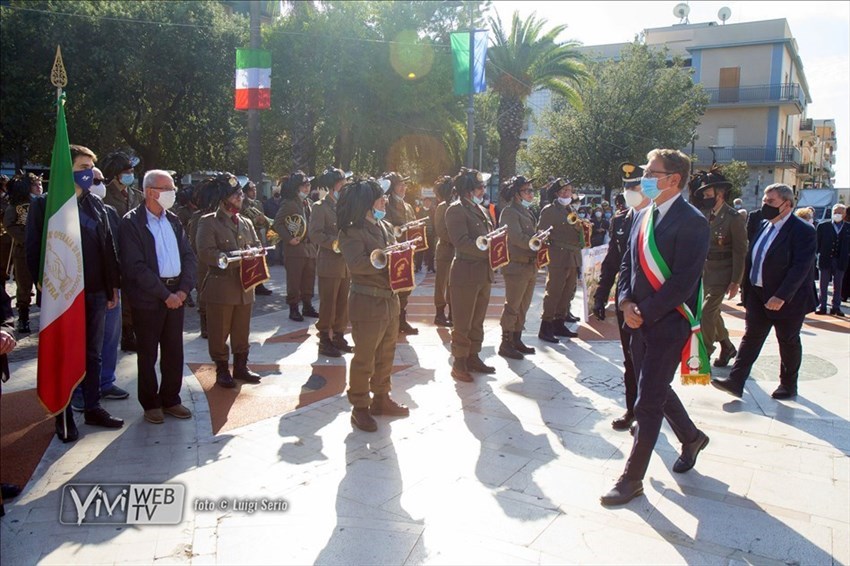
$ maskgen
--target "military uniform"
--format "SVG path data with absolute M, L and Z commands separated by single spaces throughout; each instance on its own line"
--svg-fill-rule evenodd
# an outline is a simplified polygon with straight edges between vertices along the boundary
M 285 220 L 287 216 L 296 215 L 301 216 L 309 229 L 312 209 L 310 201 L 297 197 L 293 199 L 284 199 L 274 220 L 273 229 L 280 235 L 284 245 L 284 263 L 286 270 L 286 301 L 291 309 L 297 309 L 299 301 L 312 309 L 312 299 L 314 292 L 316 269 L 317 248 L 309 239 L 309 232 L 295 245 L 291 244 L 292 235 L 286 225 Z
M 505 281 L 505 302 L 500 322 L 503 332 L 521 332 L 524 328 L 524 324 L 534 290 L 537 275 L 536 260 L 537 252 L 529 249 L 529 241 L 536 232 L 535 219 L 531 211 L 515 200 L 500 213 L 500 226 L 507 226 L 510 263 L 500 269 Z
M 199 297 L 206 305 L 210 357 L 214 362 L 227 364 L 229 360 L 229 350 L 226 342 L 229 336 L 234 358 L 244 355 L 246 360 L 249 349 L 249 334 L 252 309 L 255 298 L 254 290 L 244 291 L 241 283 L 240 262 L 230 263 L 224 270 L 218 267 L 219 253 L 236 251 L 250 247 L 258 247 L 260 243 L 251 222 L 237 214 L 232 216 L 222 206 L 216 212 L 203 215 L 198 223 L 196 242 L 199 262 L 206 265 L 208 272 L 199 285 Z
M 398 296 L 390 289 L 388 268 L 375 269 L 370 262 L 370 254 L 377 249 L 382 249 L 395 243 L 391 226 L 383 221 L 366 221 L 362 227 L 351 226 L 339 234 L 339 244 L 342 256 L 351 274 L 351 282 L 348 303 L 354 343 L 354 355 L 350 365 L 347 396 L 354 409 L 364 409 L 370 406 L 370 392 L 376 397 L 388 394 L 391 388 L 390 380 L 398 331 L 400 308 Z
M 395 227 L 399 227 L 405 224 L 416 220 L 416 215 L 412 206 L 396 195 L 390 194 L 386 207 L 386 214 L 385 221 Z M 400 326 L 404 332 L 405 327 L 410 328 L 406 320 L 406 309 L 411 291 L 406 291 L 398 294 L 401 308 L 400 317 Z M 412 334 L 419 333 L 414 328 L 407 331 Z
M 581 267 L 582 228 L 580 221 L 570 225 L 567 219 L 571 209 L 555 201 L 542 209 L 537 230 L 545 230 L 552 227 L 549 239 L 549 252 L 550 258 L 544 298 L 542 320 L 546 322 L 552 322 L 556 325 L 562 324 L 570 311 L 570 305 L 575 295 L 578 271 Z
M 310 241 L 318 246 L 318 256 L 317 269 L 320 304 L 319 316 L 316 327 L 320 334 L 320 340 L 330 340 L 329 331 L 333 332 L 331 343 L 335 349 L 344 342 L 343 336 L 348 325 L 348 298 L 351 275 L 341 254 L 334 250 L 334 244 L 339 238 L 336 208 L 337 202 L 330 193 L 314 205 L 308 232 Z M 333 352 L 333 347 L 328 350 Z
M 746 226 L 746 219 L 728 204 L 723 203 L 717 211 L 708 214 L 711 236 L 709 250 L 703 274 L 704 297 L 701 327 L 703 337 L 709 356 L 714 351 L 716 342 L 729 341 L 729 336 L 721 315 L 720 308 L 728 287 L 732 283 L 741 284 L 743 276 L 748 245 Z
M 206 304 L 200 292 L 200 287 L 206 276 L 209 270 L 209 266 L 204 262 L 198 260 L 196 270 L 196 280 L 198 283 L 198 299 L 197 303 L 200 325 L 200 334 L 203 339 L 208 337 L 207 327 Z M 195 210 L 188 223 L 187 232 L 190 244 L 197 257 L 198 255 L 197 238 L 198 226 L 201 218 L 210 212 L 204 210 Z
M 189 223 L 193 214 L 193 210 L 187 205 L 181 205 L 179 206 L 175 206 L 173 210 L 174 214 L 178 217 L 184 229 L 188 229 Z
M 434 227 L 437 240 L 435 256 L 435 266 L 436 270 L 434 292 L 434 303 L 438 316 L 444 312 L 446 305 L 450 306 L 448 317 L 443 317 L 444 323 L 452 320 L 451 302 L 451 287 L 449 283 L 450 270 L 455 251 L 449 236 L 445 219 L 447 210 L 450 204 L 447 200 L 437 206 L 434 215 Z
M 7 268 L 9 265 L 11 255 L 12 237 L 6 230 L 2 222 L 0 222 L 0 267 L 3 271 L 2 281 L 7 281 L 9 276 Z M 6 209 L 9 205 L 8 200 L 8 196 L 5 192 L 0 194 L 0 218 L 4 218 Z
M 263 239 L 264 234 L 271 226 L 272 220 L 267 217 L 264 212 L 263 207 L 261 202 L 255 199 L 251 199 L 245 196 L 242 207 L 241 215 L 251 221 L 258 235 Z
M 33 278 L 27 265 L 25 245 L 26 237 L 26 222 L 30 205 L 30 201 L 16 205 L 8 204 L 3 217 L 3 225 L 12 238 L 12 246 L 10 252 L 14 269 L 16 288 L 16 305 L 19 320 L 18 327 L 19 332 L 29 332 L 29 310 L 31 302 L 33 286 Z
M 477 358 L 482 346 L 484 332 L 483 325 L 491 293 L 491 287 L 494 276 L 489 264 L 489 252 L 480 250 L 476 245 L 476 239 L 493 231 L 493 224 L 488 213 L 485 209 L 465 198 L 461 198 L 450 205 L 446 212 L 445 221 L 449 239 L 456 251 L 451 267 L 449 284 L 452 289 L 451 297 L 453 324 L 452 332 L 451 353 L 457 359 Z

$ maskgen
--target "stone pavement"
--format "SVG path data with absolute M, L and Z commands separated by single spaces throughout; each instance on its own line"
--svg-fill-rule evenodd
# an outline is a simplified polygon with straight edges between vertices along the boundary
M 338 388 L 326 398 L 270 415 L 266 397 L 321 389 L 321 375 L 339 375 L 351 355 L 339 360 L 317 359 L 317 338 L 303 336 L 308 324 L 289 321 L 285 313 L 258 309 L 253 326 L 251 360 L 266 369 L 263 385 L 242 385 L 239 397 L 257 406 L 253 416 L 232 423 L 206 395 L 197 368 L 208 362 L 206 347 L 192 321 L 187 322 L 184 403 L 194 411 L 194 419 L 156 426 L 144 422 L 135 394 L 135 355 L 121 355 L 119 384 L 134 393 L 129 401 L 110 401 L 106 408 L 128 421 L 122 430 L 110 431 L 80 425 L 81 440 L 66 446 L 54 439 L 23 494 L 9 504 L 0 524 L 0 552 L 4 564 L 220 563 L 361 564 L 526 564 L 547 563 L 850 564 L 850 326 L 832 317 L 811 317 L 803 330 L 804 358 L 799 399 L 787 403 L 770 399 L 778 373 L 778 350 L 771 336 L 741 402 L 711 387 L 676 387 L 696 423 L 712 439 L 693 470 L 680 476 L 669 472 L 680 447 L 665 424 L 645 482 L 645 495 L 618 509 L 603 509 L 597 500 L 621 473 L 632 437 L 612 430 L 609 422 L 622 412 L 622 356 L 618 341 L 572 339 L 554 347 L 535 339 L 543 286 L 538 286 L 525 338 L 539 352 L 519 362 L 498 358 L 498 315 L 487 319 L 484 358 L 499 369 L 494 376 L 478 376 L 472 385 L 452 381 L 447 334 L 426 323 L 428 316 L 413 316 L 422 331 L 397 345 L 393 395 L 412 408 L 410 419 L 380 419 L 378 433 L 351 430 L 348 403 Z M 177 484 L 186 486 L 182 522 L 176 525 L 63 525 L 58 521 L 64 484 Z M 35 360 L 19 360 L 4 392 L 35 387 Z M 250 502 L 286 500 L 287 511 L 249 511 Z M 739 338 L 744 327 L 740 313 L 729 302 L 728 325 Z M 430 295 L 433 276 L 421 276 L 414 297 Z M 274 267 L 272 289 L 281 293 L 282 268 Z M 491 305 L 498 305 L 504 293 L 498 276 Z

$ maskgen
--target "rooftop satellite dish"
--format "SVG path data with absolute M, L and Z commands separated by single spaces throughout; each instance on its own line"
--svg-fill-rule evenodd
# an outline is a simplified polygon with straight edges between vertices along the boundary
M 718 14 L 718 18 L 724 23 L 725 26 L 725 22 L 729 19 L 731 15 L 731 10 L 727 7 L 723 7 L 719 10 Z
M 689 13 L 690 9 L 687 3 L 678 3 L 674 8 L 673 12 L 676 17 L 680 18 L 680 23 L 688 23 L 687 17 Z

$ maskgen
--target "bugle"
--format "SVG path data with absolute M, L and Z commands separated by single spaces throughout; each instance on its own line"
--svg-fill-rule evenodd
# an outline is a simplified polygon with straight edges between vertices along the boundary
M 240 261 L 245 258 L 260 256 L 265 255 L 271 250 L 275 250 L 275 246 L 269 246 L 267 247 L 252 247 L 241 250 L 228 252 L 222 252 L 219 254 L 217 264 L 220 269 L 226 269 L 229 264 Z
M 476 240 L 476 246 L 479 250 L 484 251 L 488 250 L 489 248 L 490 241 L 494 238 L 499 236 L 507 231 L 507 226 L 502 226 L 483 236 L 479 236 Z
M 404 224 L 400 226 L 393 226 L 394 237 L 399 238 L 409 230 L 413 228 L 420 227 L 426 223 L 426 219 L 418 219 Z
M 404 250 L 411 247 L 416 248 L 416 243 L 423 239 L 418 236 L 412 240 L 394 244 L 382 249 L 377 249 L 371 252 L 370 257 L 370 262 L 375 269 L 383 269 L 387 266 L 388 258 L 388 254 L 397 251 Z
M 540 250 L 543 245 L 547 243 L 551 232 L 553 228 L 551 225 L 550 227 L 543 231 L 538 231 L 535 235 L 530 238 L 529 243 L 529 247 L 532 251 L 536 251 Z

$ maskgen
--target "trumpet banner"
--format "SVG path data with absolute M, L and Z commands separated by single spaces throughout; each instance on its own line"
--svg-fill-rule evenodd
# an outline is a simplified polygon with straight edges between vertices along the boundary
M 261 284 L 270 279 L 266 258 L 266 254 L 258 256 L 243 258 L 240 263 L 240 274 L 242 287 L 245 291 L 249 291 Z
M 415 286 L 413 260 L 414 250 L 411 246 L 404 249 L 393 251 L 388 253 L 388 264 L 390 288 L 395 292 L 401 292 L 413 290 Z
M 406 234 L 406 241 L 413 241 L 419 236 L 422 240 L 415 245 L 415 253 L 427 250 L 428 246 L 426 226 L 422 225 L 417 227 L 409 228 Z
M 535 264 L 537 269 L 540 269 L 546 266 L 550 263 L 549 246 L 544 243 L 537 252 Z
M 491 269 L 495 270 L 509 263 L 510 261 L 508 247 L 508 235 L 506 231 L 492 238 L 489 243 L 489 259 Z

